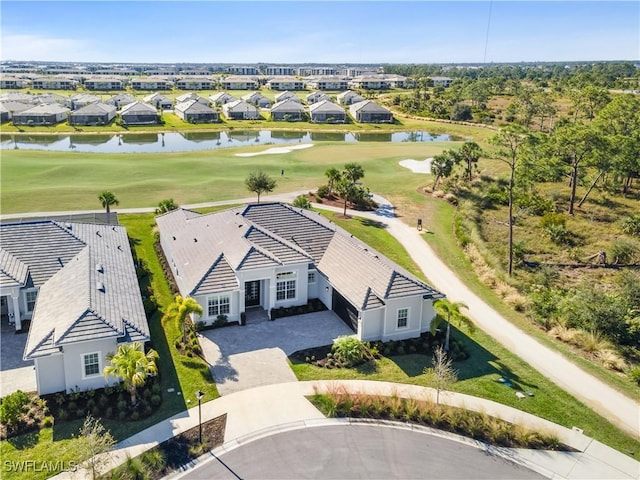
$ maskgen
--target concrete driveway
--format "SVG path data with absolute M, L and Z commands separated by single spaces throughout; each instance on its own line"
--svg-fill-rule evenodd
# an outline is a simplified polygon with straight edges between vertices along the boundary
M 19 390 L 29 392 L 37 390 L 35 373 L 33 361 L 26 362 L 22 360 L 23 354 L 27 339 L 27 333 L 16 333 L 14 327 L 9 325 L 7 321 L 3 318 L 1 323 L 0 334 L 0 396 L 4 396 Z
M 223 395 L 255 387 L 272 384 L 296 381 L 296 378 L 289 366 L 287 356 L 302 349 L 331 344 L 339 335 L 351 335 L 355 333 L 332 311 L 323 311 L 240 326 L 235 326 L 203 331 L 200 340 L 205 358 L 210 365 L 219 393 Z

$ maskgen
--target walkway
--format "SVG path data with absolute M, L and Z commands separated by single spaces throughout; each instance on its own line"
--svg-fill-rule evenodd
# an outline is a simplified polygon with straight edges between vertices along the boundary
M 326 419 L 305 397 L 319 391 L 342 389 L 349 392 L 434 400 L 436 391 L 432 388 L 385 382 L 333 380 L 331 381 L 297 382 L 260 387 L 228 395 L 202 405 L 202 421 L 209 420 L 227 413 L 225 443 L 213 452 L 218 456 L 253 441 L 277 433 L 320 425 L 346 422 L 342 419 Z M 505 457 L 550 478 L 581 479 L 586 478 L 611 479 L 637 479 L 640 475 L 640 463 L 578 432 L 555 424 L 507 406 L 476 397 L 451 392 L 441 395 L 441 403 L 468 408 L 536 429 L 555 433 L 562 442 L 580 451 L 578 452 L 556 452 L 486 447 L 478 442 L 463 440 L 458 436 L 437 431 L 431 433 L 475 445 L 486 450 L 487 454 Z M 110 455 L 111 462 L 106 469 L 110 469 L 124 462 L 128 456 L 133 457 L 180 433 L 198 425 L 198 408 L 194 407 L 157 424 L 119 443 Z M 76 472 L 66 472 L 55 477 L 59 480 L 83 478 L 83 470 Z

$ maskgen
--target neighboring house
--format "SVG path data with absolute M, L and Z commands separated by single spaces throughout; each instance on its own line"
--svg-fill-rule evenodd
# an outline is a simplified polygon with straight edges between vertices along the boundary
M 348 89 L 348 79 L 341 77 L 314 77 L 307 80 L 306 83 L 307 88 L 320 90 L 324 90 L 343 91 Z
M 345 123 L 346 119 L 346 113 L 344 108 L 328 100 L 323 100 L 309 106 L 310 119 L 312 123 Z
M 262 203 L 204 215 L 192 211 L 179 209 L 157 217 L 161 245 L 181 294 L 195 299 L 203 308 L 203 315 L 197 319 L 210 326 L 221 315 L 226 315 L 230 321 L 239 321 L 242 313 L 251 308 L 261 308 L 269 312 L 274 308 L 304 305 L 311 299 L 318 299 L 345 321 L 361 340 L 372 341 L 411 338 L 429 330 L 434 315 L 433 302 L 444 296 L 368 246 L 317 213 L 278 203 Z
M 69 125 L 83 125 L 87 126 L 94 125 L 106 125 L 112 122 L 116 115 L 116 106 L 102 103 L 92 103 L 71 113 L 69 117 Z
M 13 125 L 54 125 L 65 121 L 70 111 L 69 109 L 58 104 L 51 104 L 39 105 L 18 113 L 13 113 Z
M 169 98 L 159 93 L 156 93 L 143 97 L 143 101 L 156 107 L 163 110 L 169 110 L 173 108 L 173 101 Z
M 187 93 L 176 97 L 175 102 L 176 100 L 176 104 L 181 103 L 187 102 L 193 100 L 194 100 L 203 105 L 208 106 L 209 106 L 209 100 L 194 93 Z
M 123 80 L 118 78 L 100 77 L 92 77 L 84 80 L 84 87 L 88 90 L 110 91 L 113 90 L 123 90 L 125 86 Z
M 251 66 L 231 66 L 227 68 L 228 73 L 235 75 L 241 76 L 246 75 L 259 75 L 259 71 L 257 67 Z
M 38 394 L 95 389 L 118 382 L 115 378 L 105 379 L 102 374 L 107 354 L 116 351 L 119 345 L 136 341 L 147 342 L 150 336 L 127 234 L 124 227 L 98 224 L 64 223 L 53 221 L 36 221 L 27 223 L 0 224 L 0 279 L 1 293 L 6 299 L 10 319 L 14 321 L 17 330 L 21 330 L 25 320 L 30 319 L 29 331 L 23 357 L 25 361 L 34 360 Z
M 219 115 L 217 111 L 195 100 L 188 100 L 190 101 L 179 103 L 174 107 L 174 113 L 180 118 L 189 123 L 213 123 L 219 121 Z
M 156 124 L 160 123 L 160 116 L 157 110 L 154 106 L 144 103 L 136 101 L 123 107 L 120 112 L 120 116 L 123 122 L 128 125 L 135 125 Z
M 308 104 L 311 104 L 319 102 L 323 100 L 329 100 L 330 98 L 328 95 L 324 93 L 319 91 L 316 91 L 306 95 L 305 99 Z
M 178 78 L 176 81 L 176 88 L 183 90 L 209 90 L 214 89 L 215 83 L 212 79 L 205 77 L 187 77 L 183 78 Z M 185 72 L 180 72 L 183 74 Z
M 0 102 L 17 102 L 35 105 L 35 104 L 42 103 L 38 101 L 36 96 L 29 94 L 18 92 L 10 92 L 6 93 L 2 93 L 0 96 Z
M 33 105 L 19 102 L 11 101 L 2 101 L 0 104 L 0 123 L 6 122 L 12 119 L 14 114 L 17 114 L 33 107 Z
M 386 89 L 390 87 L 383 78 L 379 76 L 360 76 L 362 77 L 357 77 L 349 81 L 349 88 L 364 89 Z
M 352 104 L 349 108 L 349 113 L 356 122 L 363 123 L 393 123 L 393 115 L 390 111 L 370 100 L 365 100 L 356 104 Z
M 281 102 L 285 100 L 291 100 L 300 103 L 302 102 L 300 98 L 296 95 L 295 94 L 288 91 L 285 91 L 281 93 L 276 95 L 275 96 L 275 102 Z
M 24 79 L 18 77 L 2 75 L 0 78 L 0 89 L 18 89 L 27 87 L 30 82 Z
M 273 103 L 270 99 L 263 95 L 259 92 L 252 92 L 248 94 L 241 97 L 241 99 L 259 108 L 269 108 Z
M 226 92 L 219 92 L 209 96 L 209 100 L 210 100 L 212 104 L 219 106 L 238 100 L 239 99 L 231 95 Z
M 125 105 L 135 102 L 135 97 L 129 94 L 118 94 L 106 100 L 105 104 L 113 105 L 119 108 Z
M 254 106 L 242 100 L 236 100 L 222 105 L 223 113 L 227 119 L 241 120 L 254 119 L 260 118 L 259 110 Z
M 263 74 L 270 76 L 291 76 L 295 75 L 295 67 L 277 66 L 268 66 L 263 68 Z
M 220 84 L 222 89 L 229 90 L 252 90 L 258 88 L 257 82 L 251 78 L 247 77 L 239 76 L 230 76 L 220 80 Z
M 440 76 L 429 76 L 431 77 L 427 77 L 432 81 L 434 86 L 437 86 L 446 88 L 450 86 L 453 81 L 453 79 L 448 77 Z
M 68 106 L 69 98 L 57 94 L 51 93 L 44 93 L 46 94 L 36 95 L 33 103 L 40 104 L 59 104 L 64 106 Z
M 37 89 L 66 90 L 76 89 L 77 82 L 69 78 L 63 77 L 53 77 L 43 76 L 41 77 L 37 77 L 32 80 L 32 88 Z
M 172 86 L 173 82 L 164 78 L 152 77 L 144 78 L 146 77 L 141 77 L 137 78 L 133 78 L 130 83 L 132 89 L 137 90 L 170 90 Z
M 270 79 L 266 84 L 267 88 L 274 90 L 284 91 L 285 90 L 304 90 L 305 86 L 303 81 L 292 76 L 284 76 Z
M 345 106 L 364 101 L 364 97 L 363 97 L 356 93 L 350 90 L 347 90 L 337 95 L 337 103 Z
M 304 119 L 305 111 L 305 107 L 298 101 L 289 98 L 278 102 L 272 106 L 270 111 L 272 120 L 277 121 L 300 121 Z
M 67 105 L 73 110 L 76 110 L 86 106 L 93 103 L 97 103 L 101 102 L 101 97 L 94 95 L 83 93 L 72 96 L 69 100 Z

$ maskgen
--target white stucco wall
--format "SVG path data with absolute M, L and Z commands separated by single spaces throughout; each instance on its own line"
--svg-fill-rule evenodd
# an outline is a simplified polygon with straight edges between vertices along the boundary
M 421 327 L 420 331 L 422 333 L 430 331 L 431 323 L 435 315 L 435 311 L 433 307 L 433 299 L 425 299 L 422 303 L 422 312 Z
M 333 290 L 332 287 L 326 278 L 318 273 L 316 277 L 318 298 L 319 298 L 326 307 L 331 310 L 333 308 L 332 301 L 332 294 Z
M 416 296 L 397 299 L 388 300 L 386 305 L 382 339 L 384 341 L 405 339 L 419 336 L 421 332 L 422 322 L 422 314 L 423 300 L 421 296 Z M 409 308 L 407 327 L 401 328 L 397 328 L 397 320 L 398 310 L 404 308 Z
M 377 309 L 362 311 L 359 323 L 358 339 L 365 341 L 371 341 L 380 340 L 383 335 L 385 313 L 386 309 L 385 306 Z
M 108 383 L 102 373 L 103 369 L 109 363 L 106 359 L 106 355 L 111 352 L 116 352 L 118 344 L 115 339 L 107 339 L 105 340 L 90 341 L 69 345 L 65 345 L 63 349 L 65 381 L 65 389 L 68 391 L 78 389 L 82 391 L 104 387 Z M 99 353 L 100 362 L 98 375 L 87 377 L 83 376 L 84 370 L 83 355 L 89 353 Z M 117 383 L 117 379 L 111 379 L 110 383 Z
M 37 390 L 39 395 L 54 393 L 66 390 L 65 380 L 64 363 L 62 354 L 52 355 L 42 358 L 33 360 L 36 372 L 36 376 Z

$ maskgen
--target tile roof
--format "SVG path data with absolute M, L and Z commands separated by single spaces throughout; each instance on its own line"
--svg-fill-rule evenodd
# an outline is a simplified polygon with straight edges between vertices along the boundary
M 92 103 L 81 108 L 71 113 L 72 117 L 83 115 L 102 115 L 111 113 L 115 113 L 116 109 L 115 105 L 110 105 L 102 103 Z
M 126 230 L 119 226 L 42 221 L 20 224 L 0 224 L 2 272 L 20 280 L 25 278 L 25 267 L 34 285 L 39 289 L 24 354 L 26 360 L 56 352 L 65 344 L 111 337 L 117 337 L 127 341 L 145 341 L 149 339 L 149 331 Z
M 208 106 L 201 103 L 197 100 L 194 99 L 183 102 L 177 104 L 174 109 L 181 112 L 198 113 L 217 113 L 217 111 L 213 109 Z
M 138 101 L 133 102 L 122 107 L 121 111 L 121 115 L 151 114 L 149 113 L 157 114 L 157 109 L 151 105 Z
M 345 110 L 340 106 L 332 102 L 326 99 L 313 104 L 309 106 L 310 113 L 336 113 L 345 114 Z
M 389 110 L 381 106 L 370 100 L 365 100 L 355 103 L 350 106 L 350 112 L 357 112 L 382 113 L 390 113 Z
M 274 104 L 271 108 L 271 112 L 293 112 L 297 113 L 302 112 L 306 109 L 304 107 L 299 100 L 295 100 L 292 98 L 288 98 L 278 102 Z

